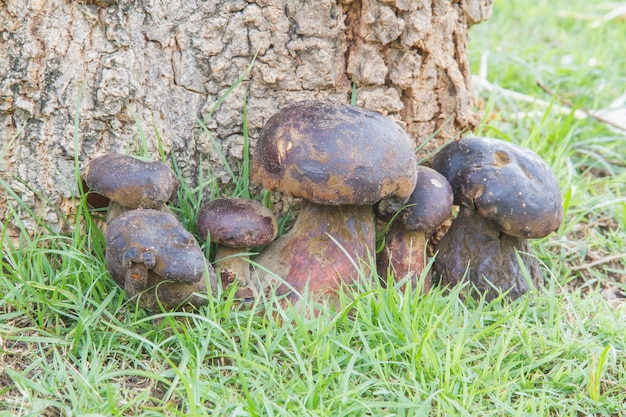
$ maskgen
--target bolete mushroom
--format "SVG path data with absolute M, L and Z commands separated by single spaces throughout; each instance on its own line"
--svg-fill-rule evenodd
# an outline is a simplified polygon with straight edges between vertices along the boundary
M 303 101 L 284 107 L 269 119 L 258 138 L 252 162 L 253 175 L 270 191 L 281 191 L 292 197 L 302 198 L 302 206 L 292 229 L 269 245 L 254 260 L 263 267 L 256 270 L 262 286 L 275 286 L 274 277 L 278 276 L 285 282 L 276 289 L 277 294 L 290 293 L 290 298 L 298 298 L 306 289 L 314 298 L 333 293 L 342 282 L 348 284 L 369 275 L 367 264 L 360 262 L 375 254 L 375 228 L 372 204 L 384 199 L 391 201 L 384 206 L 395 211 L 406 202 L 415 185 L 417 164 L 412 143 L 407 134 L 392 120 L 374 112 L 335 102 L 321 101 Z
M 108 219 L 112 219 L 128 209 L 144 208 L 155 209 L 165 209 L 165 204 L 175 197 L 179 182 L 174 173 L 167 165 L 159 161 L 144 161 L 134 157 L 120 154 L 107 154 L 90 160 L 82 174 L 83 188 L 88 193 L 87 201 L 93 208 L 103 208 L 109 206 Z
M 167 212 L 151 209 L 136 209 L 124 212 L 110 222 L 106 234 L 106 266 L 117 283 L 124 288 L 129 298 L 138 297 L 139 306 L 150 309 L 158 309 L 160 305 L 167 309 L 172 309 L 187 304 L 198 306 L 206 303 L 207 299 L 196 293 L 207 293 L 207 280 L 214 289 L 216 278 L 212 266 L 206 262 L 200 246 L 192 235 L 186 230 L 175 216 Z
M 235 294 L 236 298 L 250 299 L 256 296 L 257 287 L 250 282 L 250 267 L 248 250 L 253 247 L 265 246 L 275 239 L 278 231 L 277 221 L 272 212 L 260 202 L 253 200 L 241 198 L 220 198 L 209 201 L 201 207 L 196 222 L 197 231 L 204 238 L 218 244 L 215 260 L 216 269 L 220 275 L 223 287 L 226 288 L 237 280 L 238 288 Z
M 409 277 L 411 288 L 415 289 L 421 274 L 426 264 L 426 237 L 450 217 L 453 203 L 453 197 L 452 188 L 445 177 L 433 169 L 423 166 L 418 166 L 416 185 L 406 205 L 397 214 L 384 216 L 379 213 L 378 205 L 375 205 L 375 211 L 380 220 L 391 222 L 385 235 L 385 245 L 377 257 L 377 268 L 379 274 L 384 280 L 391 271 L 396 282 Z M 422 290 L 424 294 L 429 291 L 431 283 L 430 271 L 424 280 Z
M 450 228 L 439 243 L 434 269 L 441 284 L 455 285 L 466 277 L 480 293 L 485 293 L 486 299 L 491 300 L 501 292 L 507 292 L 509 298 L 515 299 L 529 290 L 522 266 L 518 260 L 518 254 L 533 281 L 540 282 L 541 273 L 537 259 L 531 253 L 527 239 L 544 237 L 558 228 L 562 222 L 563 210 L 560 188 L 557 179 L 545 161 L 529 149 L 501 140 L 491 138 L 471 137 L 452 142 L 435 155 L 431 167 L 445 176 L 452 186 L 455 204 L 460 206 L 458 215 L 453 221 Z

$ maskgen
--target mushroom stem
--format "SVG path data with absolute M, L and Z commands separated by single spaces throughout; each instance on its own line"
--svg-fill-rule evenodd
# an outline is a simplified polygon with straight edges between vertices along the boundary
M 124 283 L 124 288 L 128 298 L 132 298 L 142 292 L 146 290 L 148 282 L 148 268 L 142 263 L 133 263 L 127 270 Z
M 290 298 L 297 299 L 306 291 L 315 298 L 327 295 L 333 295 L 341 284 L 350 284 L 370 276 L 368 264 L 362 261 L 375 254 L 375 230 L 373 214 L 371 206 L 328 206 L 315 204 L 305 200 L 293 228 L 286 234 L 278 238 L 264 249 L 254 260 L 264 268 L 256 268 L 261 292 L 277 286 L 276 295 L 291 293 Z M 279 277 L 285 282 L 277 284 L 275 276 Z
M 222 287 L 225 289 L 237 281 L 239 287 L 235 293 L 235 297 L 241 299 L 248 299 L 257 296 L 256 287 L 250 282 L 250 264 L 248 261 L 247 248 L 232 248 L 220 245 L 217 250 L 214 265 L 216 271 L 221 278 Z
M 410 280 L 405 282 L 410 284 L 412 289 L 417 288 L 418 282 L 426 263 L 426 240 L 424 231 L 408 231 L 400 222 L 394 222 L 390 227 L 385 237 L 385 245 L 381 252 L 377 255 L 377 267 L 378 273 L 385 284 L 389 271 L 393 276 L 396 283 L 404 280 L 409 276 Z M 423 282 L 422 291 L 425 295 L 430 289 L 431 283 L 431 275 L 429 271 Z M 403 292 L 407 284 L 403 284 L 401 288 Z
M 454 286 L 463 280 L 468 281 L 474 286 L 469 291 L 476 290 L 480 293 L 485 293 L 487 301 L 499 296 L 498 292 L 508 292 L 508 298 L 515 299 L 528 291 L 529 286 L 522 267 L 518 259 L 518 253 L 532 280 L 536 282 L 542 278 L 537 259 L 532 255 L 526 239 L 510 236 L 500 231 L 493 223 L 469 208 L 461 206 L 458 216 L 453 221 L 449 229 L 439 242 L 437 257 L 434 264 L 434 269 L 440 284 Z
M 116 218 L 129 211 L 134 210 L 134 209 L 122 205 L 111 200 L 108 205 L 106 218 L 106 222 L 104 230 L 106 234 L 106 225 Z M 175 215 L 167 204 L 163 204 L 154 208 L 154 209 L 160 211 L 169 213 Z

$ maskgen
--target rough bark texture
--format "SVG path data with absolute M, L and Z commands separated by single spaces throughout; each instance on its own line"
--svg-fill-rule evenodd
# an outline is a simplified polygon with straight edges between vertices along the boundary
M 198 176 L 200 160 L 225 182 L 229 181 L 208 134 L 200 129 L 196 116 L 204 117 L 257 56 L 251 74 L 226 99 L 208 121 L 209 130 L 231 163 L 241 159 L 243 150 L 242 109 L 245 95 L 252 148 L 260 127 L 280 107 L 297 100 L 328 97 L 347 102 L 354 82 L 358 89 L 357 105 L 390 115 L 403 124 L 417 144 L 443 126 L 438 135 L 444 139 L 475 125 L 466 52 L 469 26 L 489 17 L 493 0 L 320 0 L 300 1 L 278 0 L 147 0 L 139 2 L 128 0 L 0 0 L 0 176 L 35 212 L 56 228 L 63 228 L 62 216 L 51 207 L 58 207 L 61 213 L 71 213 L 76 193 L 73 159 L 76 151 L 81 163 L 107 152 L 127 153 L 140 147 L 140 124 L 151 154 L 157 158 L 157 130 L 167 153 L 172 153 L 192 183 Z M 4 186 L 0 188 L 0 221 L 16 212 L 30 229 L 36 225 L 9 195 Z M 80 86 L 85 83 L 79 110 L 78 149 L 74 148 L 73 128 Z

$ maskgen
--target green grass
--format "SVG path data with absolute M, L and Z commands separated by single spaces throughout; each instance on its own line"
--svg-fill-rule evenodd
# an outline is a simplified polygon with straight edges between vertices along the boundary
M 1 229 L 2 253 L 0 280 L 0 416 L 94 416 L 99 415 L 184 416 L 188 415 L 405 416 L 626 416 L 626 304 L 623 299 L 607 300 L 606 290 L 626 291 L 624 254 L 626 246 L 626 138 L 593 119 L 580 120 L 556 110 L 561 103 L 536 85 L 537 79 L 576 105 L 592 110 L 604 108 L 624 90 L 626 74 L 622 40 L 626 40 L 626 24 L 615 20 L 592 30 L 591 21 L 609 11 L 609 3 L 522 0 L 515 2 L 496 2 L 493 19 L 472 28 L 470 58 L 475 75 L 487 51 L 487 81 L 503 88 L 551 102 L 552 108 L 526 103 L 497 92 L 479 91 L 486 120 L 476 133 L 508 139 L 534 149 L 552 165 L 564 191 L 567 217 L 558 233 L 532 243 L 547 276 L 547 286 L 513 303 L 462 300 L 437 288 L 421 298 L 366 282 L 345 297 L 337 314 L 322 306 L 317 317 L 303 317 L 296 308 L 278 310 L 272 300 L 261 300 L 249 308 L 237 308 L 227 294 L 217 293 L 200 311 L 152 316 L 128 302 L 103 267 L 104 243 L 95 216 L 81 203 L 71 236 L 52 232 L 41 221 L 34 236 L 22 233 L 19 239 L 9 239 L 6 226 Z M 217 196 L 210 167 L 205 167 L 199 187 L 181 186 L 176 212 L 191 231 L 199 200 Z M 248 176 L 236 174 L 229 195 L 246 195 Z M 591 56 L 598 61 L 589 68 Z

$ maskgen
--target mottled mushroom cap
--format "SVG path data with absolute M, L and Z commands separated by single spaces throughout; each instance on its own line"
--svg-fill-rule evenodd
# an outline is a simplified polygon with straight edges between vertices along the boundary
M 557 179 L 545 161 L 535 153 L 530 150 L 508 142 L 491 138 L 477 138 L 471 137 L 452 142 L 435 155 L 431 166 L 446 177 L 452 186 L 455 204 L 471 208 L 493 223 L 504 233 L 511 236 L 525 238 L 537 238 L 544 237 L 558 228 L 562 222 L 563 210 L 561 194 Z
M 395 217 L 394 222 L 400 222 L 407 231 L 419 231 L 430 232 L 435 229 L 450 217 L 453 203 L 453 194 L 451 186 L 445 177 L 438 172 L 428 167 L 422 166 L 418 166 L 417 171 L 417 181 L 414 189 L 405 206 Z M 376 205 L 375 210 L 376 214 L 381 220 L 388 221 L 394 217 L 390 214 L 384 215 L 380 213 Z
M 271 117 L 262 130 L 257 142 L 252 164 L 253 175 L 256 180 L 260 180 L 265 188 L 271 191 L 282 191 L 293 197 L 302 198 L 318 204 L 331 205 L 368 205 L 387 198 L 392 198 L 404 203 L 415 186 L 417 164 L 412 142 L 400 126 L 390 119 L 377 113 L 337 102 L 321 101 L 303 101 L 284 107 Z
M 179 183 L 173 171 L 165 164 L 159 161 L 145 161 L 129 156 L 118 154 L 108 154 L 93 159 L 88 164 L 81 176 L 85 187 L 85 191 L 91 191 L 104 197 L 104 200 L 93 195 L 87 200 L 93 207 L 106 207 L 109 199 L 127 208 L 156 208 L 170 201 L 175 195 Z
M 218 243 L 219 245 L 236 248 L 246 248 L 266 245 L 275 239 L 278 231 L 276 218 L 270 210 L 258 201 L 240 198 L 219 198 L 204 204 L 201 208 L 196 223 L 198 233 L 205 238 L 209 235 L 212 242 Z
M 107 268 L 118 283 L 123 286 L 126 272 L 129 261 L 137 262 L 150 257 L 150 272 L 159 276 L 163 279 L 170 280 L 181 283 L 191 284 L 203 280 L 205 269 L 205 259 L 202 251 L 196 239 L 188 232 L 174 215 L 167 212 L 149 209 L 138 209 L 123 213 L 109 223 L 106 234 L 106 260 Z

